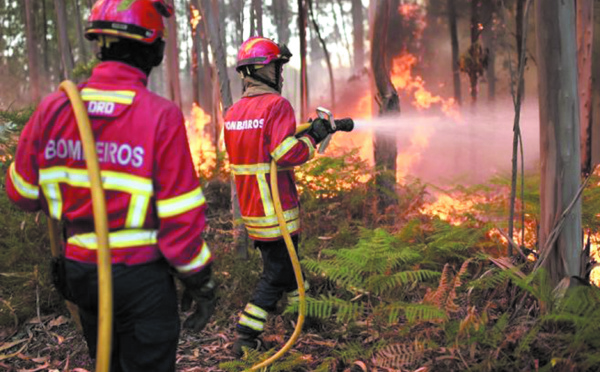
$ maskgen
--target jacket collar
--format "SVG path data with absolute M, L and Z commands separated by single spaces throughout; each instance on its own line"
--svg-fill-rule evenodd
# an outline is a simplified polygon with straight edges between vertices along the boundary
M 148 80 L 146 74 L 139 69 L 130 65 L 121 62 L 113 61 L 106 61 L 99 64 L 94 68 L 91 76 L 88 82 L 91 83 L 108 83 L 118 85 L 124 85 L 131 84 L 146 87 Z

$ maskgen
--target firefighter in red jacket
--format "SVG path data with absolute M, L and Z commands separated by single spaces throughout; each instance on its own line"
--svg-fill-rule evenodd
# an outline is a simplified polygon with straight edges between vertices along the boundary
M 278 224 L 270 189 L 270 163 L 274 158 L 280 170 L 277 175 L 281 202 L 288 229 L 297 251 L 300 228 L 299 202 L 292 168 L 313 159 L 316 145 L 330 134 L 324 122 L 317 118 L 305 135 L 296 138 L 296 121 L 294 111 L 289 101 L 281 96 L 283 78 L 282 73 L 283 65 L 289 61 L 291 54 L 285 45 L 280 46 L 268 38 L 252 37 L 243 43 L 238 54 L 237 69 L 243 80 L 243 96 L 225 114 L 224 138 L 237 189 L 241 212 L 247 231 L 255 246 L 260 250 L 263 262 L 263 272 L 250 301 L 240 315 L 236 328 L 237 335 L 232 352 L 238 357 L 243 356 L 243 348 L 261 349 L 263 345 L 259 336 L 263 332 L 268 313 L 274 311 L 278 301 L 285 292 L 291 300 L 298 296 L 297 285 L 291 261 Z
M 150 92 L 146 87 L 149 73 L 162 62 L 164 47 L 164 17 L 172 16 L 172 8 L 163 0 L 98 0 L 93 7 L 86 32 L 87 39 L 98 41 L 100 64 L 94 69 L 90 79 L 78 87 L 91 119 L 107 205 L 114 288 L 114 317 L 111 371 L 174 371 L 179 331 L 179 321 L 176 290 L 171 272 L 175 271 L 196 303 L 196 310 L 183 325 L 199 331 L 207 323 L 215 307 L 215 285 L 211 277 L 212 254 L 201 236 L 205 225 L 205 200 L 193 167 L 181 111 L 173 103 Z M 28 211 L 41 210 L 51 218 L 63 221 L 65 235 L 64 258 L 55 265 L 57 286 L 63 295 L 78 305 L 90 356 L 96 353 L 98 295 L 96 256 L 97 242 L 94 230 L 90 185 L 74 112 L 66 95 L 58 91 L 45 98 L 22 131 L 14 161 L 8 170 L 7 195 L 20 207 Z

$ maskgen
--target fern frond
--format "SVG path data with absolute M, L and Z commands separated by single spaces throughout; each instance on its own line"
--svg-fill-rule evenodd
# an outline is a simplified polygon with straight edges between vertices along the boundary
M 368 278 L 365 284 L 366 289 L 370 292 L 380 295 L 397 288 L 400 286 L 423 282 L 440 277 L 440 273 L 435 271 L 427 270 L 416 270 L 414 271 L 407 271 L 397 272 L 391 275 L 379 275 Z
M 423 356 L 426 349 L 425 344 L 417 340 L 413 341 L 415 342 L 393 344 L 386 347 L 376 354 L 375 361 L 376 366 L 381 367 L 397 369 L 410 365 L 415 361 Z

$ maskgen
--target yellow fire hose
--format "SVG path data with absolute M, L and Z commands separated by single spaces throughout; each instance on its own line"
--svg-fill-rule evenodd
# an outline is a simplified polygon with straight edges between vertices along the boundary
M 99 288 L 98 329 L 98 335 L 96 361 L 96 372 L 109 372 L 112 340 L 113 306 L 111 261 L 108 237 L 108 222 L 104 192 L 102 186 L 101 177 L 94 139 L 89 118 L 87 112 L 76 85 L 70 81 L 64 81 L 58 88 L 66 93 L 73 107 L 83 146 L 90 182 L 94 221 L 98 247 L 98 284 Z M 53 255 L 60 254 L 60 241 L 57 221 L 49 219 L 51 247 Z M 74 304 L 67 302 L 67 306 L 72 315 L 77 319 L 77 309 Z
M 305 318 L 306 312 L 306 305 L 304 281 L 300 264 L 291 236 L 288 230 L 284 216 L 280 199 L 277 178 L 277 165 L 275 159 L 271 163 L 270 173 L 271 177 L 270 183 L 273 201 L 278 221 L 293 267 L 296 280 L 298 285 L 299 303 L 299 309 L 296 327 L 291 337 L 282 348 L 274 355 L 262 362 L 251 367 L 250 371 L 256 371 L 268 366 L 283 356 L 288 351 L 289 351 L 300 335 Z M 296 133 L 300 133 L 308 129 L 311 123 L 301 125 L 297 127 Z

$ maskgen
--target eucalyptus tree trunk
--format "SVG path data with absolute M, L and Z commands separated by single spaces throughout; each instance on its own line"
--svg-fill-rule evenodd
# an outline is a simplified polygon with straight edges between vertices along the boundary
M 487 58 L 486 78 L 488 86 L 488 101 L 494 101 L 496 94 L 496 62 L 495 64 L 496 56 L 496 31 L 494 27 L 496 17 L 497 5 L 496 0 L 487 0 L 482 3 L 483 23 L 482 37 L 485 49 L 488 51 Z
M 29 85 L 30 91 L 30 98 L 33 104 L 37 105 L 41 98 L 39 74 L 38 56 L 37 49 L 37 35 L 35 21 L 35 13 L 32 4 L 32 0 L 25 0 L 26 39 L 28 60 Z
M 73 75 L 74 64 L 70 45 L 69 41 L 67 28 L 68 22 L 64 0 L 54 0 L 57 19 L 57 27 L 59 44 L 63 71 L 63 79 L 72 79 Z
M 290 3 L 287 1 L 273 1 L 272 6 L 273 21 L 275 25 L 278 39 L 277 42 L 281 44 L 288 44 L 290 37 L 290 32 L 291 14 Z
M 477 100 L 478 96 L 478 74 L 480 59 L 480 53 L 481 49 L 478 44 L 480 33 L 479 27 L 480 23 L 479 9 L 480 7 L 480 0 L 471 0 L 471 22 L 470 26 L 471 36 L 471 40 L 470 55 L 472 67 L 469 71 L 470 89 L 471 99 L 474 104 Z
M 327 45 L 320 32 L 319 26 L 314 13 L 313 7 L 312 0 L 308 0 L 310 17 L 313 24 L 313 27 L 317 35 L 319 41 L 324 52 L 329 74 L 330 84 L 330 98 L 331 102 L 330 106 L 332 111 L 334 112 L 336 111 L 335 104 L 335 84 L 332 65 Z
M 251 4 L 250 27 L 250 36 L 264 36 L 263 31 L 263 21 L 262 0 L 252 0 Z
M 555 286 L 563 277 L 580 276 L 580 258 L 582 251 L 581 202 L 576 198 L 580 184 L 580 143 L 577 57 L 576 18 L 574 1 L 546 0 L 536 2 L 536 30 L 537 36 L 540 125 L 541 190 L 541 218 L 539 244 L 543 255 L 548 256 L 543 266 L 548 269 L 552 282 Z M 562 221 L 561 216 L 569 206 L 573 207 Z M 553 234 L 557 236 L 556 240 L 552 239 Z
M 453 79 L 454 92 L 454 96 L 455 100 L 459 105 L 462 104 L 462 98 L 460 77 L 459 56 L 459 44 L 457 26 L 457 17 L 455 4 L 455 0 L 447 0 L 448 12 L 448 16 L 451 40 L 452 60 L 451 58 Z
M 587 131 L 586 141 L 587 145 L 587 150 L 585 155 L 587 158 L 583 172 L 591 172 L 594 166 L 600 163 L 600 0 L 594 0 L 593 13 L 593 20 L 594 24 L 593 29 L 592 68 L 591 106 L 591 115 L 590 124 Z
M 202 16 L 207 21 L 207 33 L 213 54 L 213 59 L 217 66 L 218 76 L 223 110 L 224 114 L 233 104 L 229 78 L 227 73 L 226 56 L 224 48 L 220 36 L 220 25 L 218 21 L 218 10 L 216 0 L 201 0 L 201 7 Z M 232 211 L 234 226 L 234 243 L 237 253 L 240 258 L 248 258 L 248 246 L 249 238 L 241 217 L 241 213 L 234 180 L 230 180 L 231 190 Z
M 581 156 L 582 164 L 581 169 L 584 174 L 591 172 L 591 153 L 592 143 L 591 139 L 592 101 L 592 48 L 594 40 L 594 0 L 580 0 L 576 2 L 577 22 L 577 48 L 579 79 L 580 111 L 581 151 Z
M 308 105 L 309 97 L 308 92 L 307 59 L 307 37 L 306 33 L 307 25 L 307 2 L 304 0 L 298 0 L 298 23 L 300 43 L 300 56 L 301 60 L 300 71 L 300 76 L 301 80 L 300 85 L 301 103 L 300 118 L 302 122 L 308 119 Z
M 182 108 L 181 85 L 179 71 L 179 52 L 177 32 L 177 23 L 176 16 L 174 13 L 167 21 L 167 33 L 166 48 L 165 52 L 166 56 L 166 62 L 168 82 L 168 93 L 169 97 L 178 107 Z M 168 1 L 173 6 L 173 0 Z
M 87 48 L 86 41 L 84 35 L 84 27 L 82 21 L 83 14 L 81 11 L 80 0 L 74 0 L 76 8 L 76 22 L 78 41 L 80 52 L 81 62 L 87 63 L 89 58 Z
M 379 116 L 396 115 L 400 114 L 400 106 L 398 94 L 390 79 L 390 67 L 387 63 L 386 47 L 390 31 L 388 26 L 390 14 L 393 11 L 390 0 L 379 0 L 371 5 L 374 12 L 371 27 L 371 60 L 373 84 L 376 89 L 376 100 L 379 105 Z M 378 192 L 378 206 L 381 213 L 397 202 L 396 193 L 396 165 L 397 153 L 396 136 L 388 133 L 382 134 L 376 132 L 374 140 L 374 155 L 376 171 L 375 180 Z
M 352 13 L 353 35 L 353 54 L 354 70 L 357 72 L 362 70 L 364 66 L 364 25 L 363 6 L 361 0 L 352 0 Z

